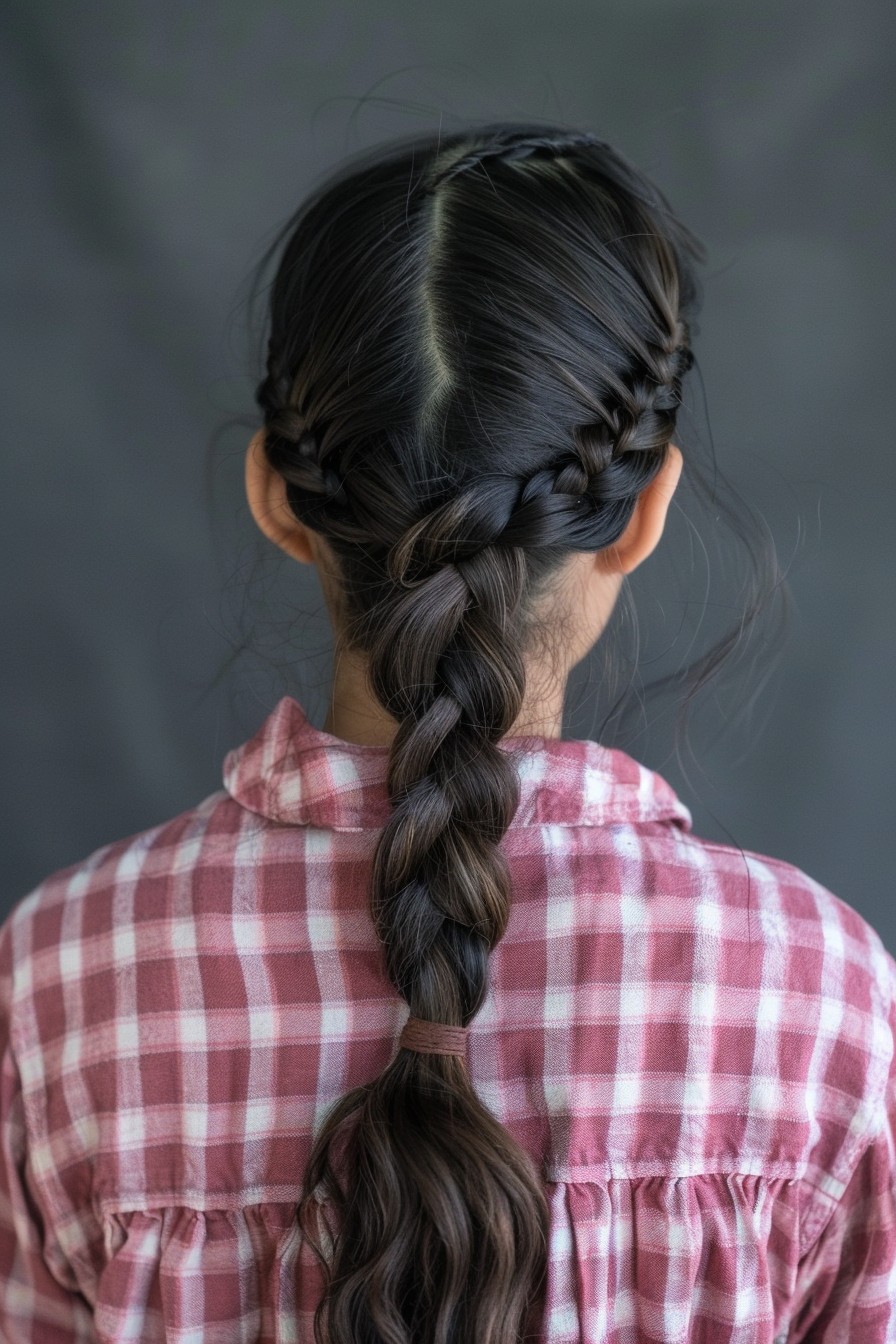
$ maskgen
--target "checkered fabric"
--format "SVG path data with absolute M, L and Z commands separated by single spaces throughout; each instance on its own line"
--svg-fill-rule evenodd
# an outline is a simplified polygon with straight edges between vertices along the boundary
M 508 740 L 521 776 L 521 805 L 502 842 L 513 880 L 509 929 L 491 956 L 488 997 L 471 1025 L 466 1058 L 476 1091 L 541 1171 L 552 1212 L 543 1339 L 554 1344 L 895 1344 L 896 1325 L 896 962 L 877 933 L 852 907 L 792 864 L 695 836 L 690 812 L 664 779 L 625 753 L 591 741 L 529 737 Z M 293 1216 L 310 1145 L 329 1108 L 349 1090 L 377 1076 L 393 1056 L 409 1009 L 390 984 L 367 906 L 372 850 L 391 809 L 385 785 L 387 747 L 355 745 L 313 727 L 297 700 L 285 696 L 251 739 L 225 756 L 222 788 L 188 811 L 51 875 L 13 907 L 0 928 L 0 1338 L 7 1344 L 139 1341 L 143 1344 L 313 1344 L 312 1318 L 324 1281 Z

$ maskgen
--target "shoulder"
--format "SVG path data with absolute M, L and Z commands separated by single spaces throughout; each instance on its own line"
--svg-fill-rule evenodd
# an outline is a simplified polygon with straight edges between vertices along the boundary
M 724 844 L 662 822 L 593 829 L 577 837 L 574 882 L 583 895 L 582 918 L 588 922 L 594 900 L 614 889 L 625 898 L 625 924 L 644 928 L 675 942 L 680 954 L 693 957 L 703 973 L 711 976 L 713 967 L 757 991 L 802 996 L 817 1006 L 822 999 L 829 1019 L 839 1004 L 865 1017 L 865 1030 L 874 1035 L 896 999 L 896 961 L 871 920 L 850 901 L 848 893 L 835 892 L 806 870 L 787 860 L 732 844 Z
M 247 833 L 255 829 L 258 819 L 239 807 L 222 788 L 191 808 L 161 823 L 100 846 L 81 859 L 52 872 L 15 902 L 0 925 L 0 975 L 12 976 L 15 981 L 31 983 L 42 954 L 54 956 L 57 972 L 67 956 L 76 957 L 75 946 L 115 929 L 130 911 L 132 918 L 179 873 L 216 860 L 229 862 Z
M 768 921 L 773 928 L 786 925 L 790 933 L 805 932 L 808 936 L 821 929 L 834 949 L 841 940 L 845 951 L 849 945 L 870 951 L 878 958 L 882 951 L 889 956 L 876 929 L 845 897 L 834 892 L 804 869 L 784 859 L 733 845 L 727 845 L 691 834 L 680 839 L 680 852 L 699 851 L 712 871 L 727 879 L 724 890 L 735 898 L 755 898 L 763 911 L 775 912 L 779 919 Z
M 775 968 L 783 987 L 837 1001 L 863 1015 L 870 1023 L 885 1023 L 896 997 L 896 959 L 888 949 L 875 925 L 843 895 L 836 893 L 804 869 L 781 858 L 688 834 L 677 839 L 676 852 L 682 863 L 702 875 L 696 883 L 704 899 L 720 908 L 719 923 L 742 933 L 746 931 L 748 945 L 758 937 L 769 973 Z

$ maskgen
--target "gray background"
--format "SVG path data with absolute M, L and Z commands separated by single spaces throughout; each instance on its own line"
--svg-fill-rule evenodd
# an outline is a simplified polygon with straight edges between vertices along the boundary
M 691 725 L 692 758 L 673 750 L 670 714 L 656 710 L 625 739 L 600 734 L 665 775 L 693 810 L 696 833 L 794 862 L 863 914 L 896 952 L 892 875 L 894 723 L 894 449 L 891 412 L 894 293 L 894 11 L 891 3 L 601 3 L 400 5 L 236 3 L 28 5 L 8 0 L 2 12 L 3 238 L 3 631 L 4 886 L 0 907 L 5 912 L 44 877 L 110 841 L 164 822 L 219 787 L 222 755 L 252 733 L 283 693 L 295 694 L 321 725 L 330 671 L 328 626 L 314 572 L 281 558 L 256 532 L 242 494 L 243 449 L 257 423 L 251 393 L 261 370 L 246 324 L 249 271 L 306 188 L 344 154 L 393 135 L 499 117 L 555 119 L 596 130 L 654 178 L 707 247 L 693 428 L 680 421 L 681 447 L 714 460 L 774 536 L 796 609 L 773 675 L 761 683 L 762 665 L 702 700 Z M 728 537 L 690 512 L 685 470 L 662 544 L 632 579 L 654 676 L 686 614 L 736 615 L 739 565 Z M 594 736 L 602 688 L 594 657 L 575 672 L 566 736 Z M 697 651 L 679 634 L 669 667 Z

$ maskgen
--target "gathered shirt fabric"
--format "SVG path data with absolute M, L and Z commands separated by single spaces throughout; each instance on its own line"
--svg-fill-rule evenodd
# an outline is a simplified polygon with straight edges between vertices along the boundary
M 695 836 L 690 811 L 662 777 L 624 752 L 587 740 L 523 737 L 503 740 L 520 770 L 520 806 L 501 843 L 513 884 L 508 928 L 490 956 L 488 993 L 470 1029 L 466 1061 L 478 1097 L 532 1158 L 550 1201 L 548 1272 L 541 1339 L 563 1344 L 896 1344 L 896 961 L 858 911 L 790 863 Z M 387 746 L 356 745 L 314 727 L 295 698 L 285 696 L 251 739 L 225 756 L 222 788 L 190 810 L 53 874 L 15 905 L 0 927 L 0 1338 L 3 1344 L 139 1341 L 143 1344 L 310 1344 L 324 1275 L 294 1216 L 312 1143 L 331 1107 L 349 1091 L 375 1079 L 394 1057 L 409 1007 L 391 985 L 368 905 L 374 847 L 392 809 L 386 787 Z M 315 1195 L 322 1243 L 328 1243 L 321 1190 Z

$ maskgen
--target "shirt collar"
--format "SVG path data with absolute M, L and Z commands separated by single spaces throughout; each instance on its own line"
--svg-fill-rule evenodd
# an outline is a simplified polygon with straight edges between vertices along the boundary
M 284 696 L 251 739 L 226 754 L 223 767 L 223 787 L 240 806 L 277 822 L 352 830 L 383 827 L 393 811 L 385 783 L 389 746 L 355 744 L 314 727 L 295 698 Z M 510 827 L 544 824 L 579 825 L 663 821 L 687 832 L 692 828 L 692 814 L 664 778 L 622 751 L 588 740 L 528 736 L 505 739 L 498 745 L 514 754 L 520 779 L 520 803 Z

